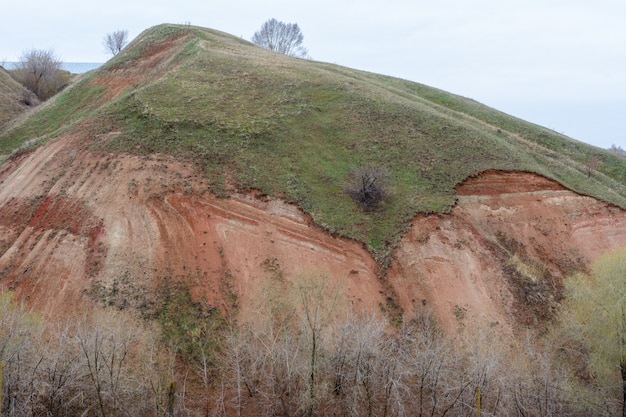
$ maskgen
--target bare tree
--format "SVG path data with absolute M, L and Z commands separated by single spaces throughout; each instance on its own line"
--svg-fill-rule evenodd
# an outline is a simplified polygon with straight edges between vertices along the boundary
M 139 323 L 134 322 L 128 317 L 113 311 L 108 312 L 80 319 L 77 325 L 75 340 L 79 347 L 85 374 L 88 376 L 89 384 L 94 395 L 95 405 L 101 417 L 108 415 L 119 415 L 121 410 L 129 404 L 137 387 L 137 383 L 130 368 L 132 349 L 138 342 L 141 327 Z
M 29 361 L 33 365 L 36 383 L 26 387 L 25 391 L 32 389 L 31 397 L 37 399 L 31 411 L 36 415 L 48 415 L 52 416 L 71 415 L 78 415 L 85 411 L 81 403 L 83 384 L 83 374 L 81 370 L 81 360 L 80 353 L 75 343 L 72 343 L 72 334 L 73 328 L 71 323 L 59 321 L 56 325 L 47 326 L 42 338 L 30 340 L 36 350 Z
M 153 414 L 159 416 L 165 415 L 169 416 L 175 414 L 175 406 L 179 406 L 176 401 L 176 378 L 175 371 L 176 355 L 174 351 L 166 349 L 158 342 L 159 336 L 156 334 L 149 334 L 144 335 L 143 362 L 141 366 L 145 374 L 147 392 L 142 396 L 147 399 L 144 414 Z M 153 403 L 151 408 L 149 403 Z
M 307 351 L 309 366 L 308 371 L 308 400 L 306 416 L 312 417 L 317 400 L 318 373 L 320 366 L 320 356 L 324 346 L 323 337 L 332 320 L 336 315 L 341 296 L 340 289 L 336 281 L 332 283 L 327 275 L 309 274 L 300 276 L 297 285 L 297 296 L 302 309 L 302 336 L 307 339 L 304 347 Z
M 33 349 L 31 338 L 37 338 L 43 328 L 36 314 L 28 309 L 22 304 L 15 302 L 10 292 L 5 292 L 0 289 L 0 372 L 0 412 L 4 415 L 16 415 L 22 413 L 27 416 L 30 404 L 25 404 L 24 386 L 28 385 L 33 379 L 32 368 L 28 362 Z
M 34 49 L 23 53 L 17 66 L 14 71 L 17 80 L 28 89 L 37 95 L 41 100 L 45 100 L 55 94 L 66 85 L 69 79 L 68 75 L 61 71 L 61 61 L 55 54 L 53 50 L 42 50 Z
M 267 49 L 281 53 L 286 55 L 305 58 L 308 57 L 308 50 L 302 46 L 303 39 L 303 35 L 297 23 L 284 23 L 273 18 L 266 21 L 257 32 L 255 32 L 252 38 L 252 42 Z
M 351 180 L 345 190 L 364 211 L 371 211 L 376 209 L 379 205 L 388 195 L 389 181 L 389 173 L 388 168 L 370 165 L 366 165 L 353 170 L 351 174 Z
M 592 175 L 601 165 L 601 160 L 596 156 L 589 156 L 585 161 L 585 167 L 588 179 L 589 177 L 590 179 Z
M 607 149 L 612 153 L 622 156 L 626 155 L 626 151 L 620 146 L 618 146 L 614 144 L 612 144 L 610 148 Z
M 332 348 L 326 365 L 327 371 L 326 379 L 331 379 L 325 385 L 332 389 L 332 395 L 328 396 L 343 415 L 383 416 L 394 415 L 388 411 L 394 407 L 393 401 L 397 394 L 400 359 L 397 339 L 385 333 L 389 323 L 374 315 L 367 317 L 352 316 L 337 324 L 329 344 Z
M 105 52 L 115 56 L 125 47 L 128 42 L 128 30 L 116 30 L 116 31 L 109 33 L 105 36 L 103 40 L 103 44 L 105 48 Z
M 401 338 L 405 360 L 405 367 L 413 379 L 409 385 L 409 391 L 413 401 L 415 415 L 422 416 L 430 415 L 443 417 L 449 413 L 453 414 L 452 409 L 460 406 L 463 395 L 472 381 L 463 376 L 463 371 L 460 356 L 455 350 L 451 340 L 447 339 L 444 334 L 428 313 L 408 325 L 403 331 Z

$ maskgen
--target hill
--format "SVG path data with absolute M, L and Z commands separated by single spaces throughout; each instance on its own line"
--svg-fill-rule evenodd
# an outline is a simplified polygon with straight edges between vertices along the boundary
M 218 195 L 227 195 L 228 184 L 238 190 L 258 190 L 263 194 L 280 196 L 299 205 L 328 231 L 361 240 L 383 256 L 416 212 L 447 213 L 455 202 L 454 187 L 467 178 L 486 169 L 517 170 L 537 173 L 560 182 L 574 191 L 626 207 L 626 171 L 619 157 L 493 110 L 471 100 L 411 82 L 312 61 L 295 59 L 266 51 L 240 39 L 207 29 L 164 25 L 145 31 L 126 51 L 80 81 L 22 126 L 1 135 L 2 153 L 12 152 L 33 136 L 45 141 L 64 132 L 83 128 L 86 122 L 98 127 L 99 140 L 89 146 L 103 150 L 131 152 L 137 154 L 163 153 L 191 160 L 200 165 L 210 181 L 211 190 Z M 389 198 L 379 212 L 363 213 L 344 191 L 352 170 L 368 164 L 384 167 L 391 173 Z M 592 160 L 594 176 L 589 177 L 587 169 Z M 115 130 L 115 139 L 101 134 Z
M 163 271 L 210 270 L 220 260 L 190 254 L 189 243 L 169 221 L 168 208 L 182 216 L 189 205 L 216 218 L 215 206 L 258 224 L 273 223 L 261 214 L 245 214 L 250 202 L 230 208 L 220 198 L 282 201 L 277 212 L 324 231 L 315 247 L 335 246 L 340 254 L 351 239 L 364 245 L 357 259 L 372 277 L 392 276 L 403 242 L 421 217 L 456 215 L 454 210 L 471 210 L 458 190 L 475 177 L 489 184 L 493 177 L 482 173 L 516 172 L 532 184 L 535 178 L 546 178 L 575 193 L 602 201 L 608 207 L 626 207 L 626 165 L 619 155 L 601 150 L 494 110 L 472 100 L 412 82 L 270 52 L 231 35 L 204 28 L 161 24 L 142 33 L 120 54 L 97 70 L 79 76 L 71 85 L 30 115 L 0 132 L 0 152 L 8 159 L 3 165 L 5 234 L 3 246 L 6 260 L 20 235 L 35 226 L 37 241 L 46 230 L 66 230 L 87 238 L 86 259 L 94 264 L 75 274 L 110 283 L 125 275 L 147 275 L 140 265 L 150 265 L 173 251 L 178 254 L 155 269 L 154 277 L 165 275 Z M 538 246 L 554 246 L 554 235 L 511 230 L 502 223 L 502 229 L 486 231 L 481 239 L 503 245 L 511 239 L 520 242 L 517 255 L 542 264 L 562 279 L 573 264 L 583 269 L 598 254 L 591 247 L 563 249 L 568 257 Z M 354 180 L 354 172 L 365 166 L 386 172 L 386 198 L 373 210 L 363 210 L 346 190 Z M 121 217 L 128 227 L 150 220 L 151 228 L 112 242 Z M 217 225 L 203 225 L 193 215 L 184 222 L 196 233 L 204 226 L 209 231 L 198 244 L 204 244 Z M 249 250 L 265 259 L 280 259 L 271 247 L 264 248 L 258 239 Z M 297 247 L 312 237 L 285 224 L 269 234 L 288 229 Z M 162 254 L 145 253 L 144 247 L 151 238 L 163 242 Z M 575 240 L 573 222 L 564 218 L 575 215 L 564 210 L 557 221 L 570 224 L 567 241 Z M 239 254 L 218 275 L 241 269 Z M 241 250 L 223 242 L 225 236 L 214 236 L 213 246 Z M 339 262 L 336 267 L 319 260 L 321 269 L 344 270 L 348 264 Z M 546 207 L 531 210 L 537 223 Z M 255 264 L 244 275 L 264 274 Z M 398 311 L 412 309 L 407 298 Z M 612 245 L 594 240 L 596 246 L 609 249 Z M 555 186 L 545 182 L 548 197 Z M 247 291 L 244 284 L 238 284 L 240 296 Z M 478 217 L 471 228 L 481 230 Z M 507 195 L 505 184 L 496 195 Z M 137 259 L 125 259 L 131 250 Z M 485 246 L 478 241 L 470 250 Z M 597 224 L 595 212 L 588 220 Z M 12 259 L 13 269 L 22 263 Z
M 0 66 L 0 130 L 10 121 L 30 107 L 24 102 L 24 97 L 29 97 L 30 100 L 36 101 L 37 99 L 31 94 L 30 96 L 26 96 L 26 90 L 16 81 L 12 77 L 4 68 Z
M 486 386 L 486 369 L 494 370 L 490 398 L 493 414 L 510 415 L 524 397 L 549 387 L 557 390 L 530 404 L 578 407 L 571 415 L 589 415 L 588 408 L 564 397 L 569 379 L 550 373 L 550 384 L 537 381 L 536 359 L 518 354 L 527 332 L 545 334 L 551 326 L 563 295 L 563 280 L 574 272 L 587 270 L 602 253 L 626 244 L 626 165 L 622 157 L 507 115 L 468 99 L 412 82 L 269 52 L 238 38 L 211 29 L 163 24 L 145 31 L 120 54 L 96 70 L 81 75 L 62 92 L 0 132 L 0 284 L 48 318 L 70 317 L 90 311 L 117 309 L 116 322 L 139 318 L 155 325 L 165 348 L 164 358 L 177 357 L 179 365 L 150 371 L 165 379 L 151 380 L 158 415 L 163 412 L 174 379 L 195 387 L 198 399 L 213 393 L 245 415 L 264 410 L 277 415 L 301 415 L 306 407 L 319 406 L 316 415 L 347 414 L 348 400 L 362 414 L 392 403 L 385 387 L 402 387 L 389 380 L 374 389 L 362 371 L 398 369 L 407 388 L 398 388 L 396 401 L 416 416 L 415 372 L 432 358 L 471 346 L 479 335 L 489 342 L 437 369 L 462 370 L 430 395 L 433 415 L 466 415 L 475 411 L 472 387 Z M 355 369 L 354 395 L 344 394 L 337 350 L 342 346 L 359 347 L 367 340 L 380 344 L 370 352 L 379 359 L 404 358 L 410 363 Z M 386 174 L 385 197 L 373 210 L 365 210 L 346 192 L 359 168 L 370 166 Z M 519 374 L 507 373 L 513 358 L 531 382 L 511 380 Z M 452 347 L 440 345 L 440 329 L 461 340 Z M 323 331 L 319 356 L 306 338 Z M 440 350 L 425 359 L 416 353 L 432 349 Z M 306 367 L 319 359 L 320 375 Z M 316 304 L 315 316 L 300 313 Z M 549 411 L 533 409 L 526 414 L 546 415 Z M 483 359 L 500 358 L 497 368 Z M 238 366 L 248 374 L 227 372 Z M 378 396 L 363 397 L 372 388 Z M 253 384 L 244 391 L 242 380 Z

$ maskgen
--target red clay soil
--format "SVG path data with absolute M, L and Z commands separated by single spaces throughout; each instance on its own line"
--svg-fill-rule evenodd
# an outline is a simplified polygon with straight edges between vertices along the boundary
M 603 252 L 626 244 L 626 212 L 605 203 L 570 192 L 551 180 L 528 173 L 484 172 L 458 187 L 458 204 L 449 215 L 418 215 L 394 252 L 392 262 L 383 279 L 376 263 L 359 242 L 331 236 L 316 225 L 298 207 L 273 198 L 261 199 L 253 195 L 233 193 L 229 199 L 213 197 L 201 173 L 193 166 L 159 155 L 144 157 L 114 154 L 94 154 L 80 148 L 82 137 L 66 135 L 0 167 L 0 285 L 11 289 L 47 315 L 69 314 L 93 303 L 93 288 L 109 289 L 122 284 L 128 292 L 152 289 L 165 278 L 186 281 L 196 299 L 227 310 L 238 304 L 240 314 L 250 314 L 261 285 L 271 276 L 280 275 L 288 282 L 307 272 L 321 273 L 342 281 L 346 297 L 354 308 L 379 311 L 383 305 L 397 304 L 408 318 L 417 308 L 430 308 L 450 332 L 479 321 L 510 331 L 520 320 L 529 323 L 543 320 L 558 297 L 563 277 L 576 269 L 583 269 Z
M 139 83 L 145 83 L 161 76 L 165 73 L 174 69 L 170 62 L 177 56 L 175 52 L 185 39 L 185 33 L 176 33 L 157 42 L 153 42 L 143 49 L 141 55 L 124 62 L 120 65 L 108 68 L 104 71 L 100 71 L 97 76 L 91 80 L 91 85 L 106 87 L 105 93 L 101 96 L 101 103 L 107 102 L 119 95 L 123 90 Z
M 8 164 L 0 174 L 0 248 L 0 284 L 31 300 L 37 308 L 51 315 L 66 311 L 90 300 L 86 294 L 95 284 L 108 289 L 122 281 L 134 289 L 154 287 L 165 278 L 187 281 L 197 299 L 204 299 L 211 305 L 229 309 L 233 295 L 244 313 L 257 286 L 269 275 L 279 273 L 288 279 L 313 272 L 343 279 L 351 303 L 369 308 L 382 302 L 376 264 L 360 243 L 331 236 L 318 227 L 297 207 L 276 199 L 261 200 L 251 195 L 233 194 L 228 200 L 214 197 L 200 174 L 193 168 L 166 157 L 144 157 L 113 155 L 93 155 L 86 151 L 75 151 L 80 138 L 67 136 L 22 158 L 21 164 Z M 68 168 L 68 159 L 81 161 Z
M 480 173 L 465 180 L 456 190 L 457 196 L 486 195 L 492 196 L 504 194 L 524 193 L 566 190 L 562 185 L 554 181 L 544 177 L 530 173 L 488 170 Z
M 399 243 L 389 275 L 389 279 L 405 312 L 425 305 L 434 311 L 450 330 L 478 322 L 503 325 L 518 323 L 535 324 L 549 318 L 555 303 L 561 296 L 563 278 L 577 270 L 585 270 L 593 260 L 605 252 L 626 244 L 626 212 L 609 204 L 568 191 L 558 183 L 532 173 L 488 171 L 469 179 L 457 188 L 458 203 L 449 215 L 416 216 L 410 230 Z

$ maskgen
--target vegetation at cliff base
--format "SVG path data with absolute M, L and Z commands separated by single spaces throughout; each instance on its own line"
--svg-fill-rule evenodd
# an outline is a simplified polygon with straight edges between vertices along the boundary
M 415 318 L 395 329 L 379 314 L 354 310 L 345 300 L 340 280 L 318 273 L 308 273 L 289 281 L 267 276 L 251 315 L 218 327 L 205 327 L 214 319 L 197 316 L 193 323 L 188 321 L 191 303 L 170 299 L 153 322 L 135 319 L 131 310 L 120 311 L 112 307 L 95 309 L 78 318 L 45 319 L 15 301 L 9 291 L 0 293 L 0 351 L 2 406 L 7 415 L 64 415 L 103 416 L 133 415 L 152 416 L 293 415 L 312 416 L 345 415 L 398 417 L 424 415 L 440 417 L 476 415 L 479 409 L 477 393 L 480 388 L 480 408 L 482 415 L 512 415 L 561 416 L 618 415 L 614 400 L 595 384 L 579 384 L 575 366 L 564 362 L 560 343 L 528 335 L 513 344 L 495 327 L 482 326 L 451 338 L 444 334 L 426 308 L 416 312 Z M 173 343 L 173 332 L 187 333 L 179 339 L 183 344 Z M 184 326 L 173 330 L 170 318 Z M 189 356 L 191 344 L 200 355 Z M 171 309 L 176 305 L 184 309 L 179 314 Z

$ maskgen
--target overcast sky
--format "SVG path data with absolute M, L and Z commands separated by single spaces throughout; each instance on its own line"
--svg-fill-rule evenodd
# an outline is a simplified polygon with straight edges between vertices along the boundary
M 104 35 L 118 29 L 127 29 L 132 39 L 145 29 L 160 23 L 186 23 L 220 30 L 249 40 L 266 19 L 274 18 L 287 23 L 298 23 L 304 35 L 304 45 L 313 59 L 411 80 L 471 98 L 502 111 L 547 127 L 576 139 L 606 148 L 614 144 L 626 149 L 626 0 L 353 0 L 281 1 L 226 0 L 217 2 L 186 0 L 109 0 L 96 2 L 88 0 L 0 0 L 0 62 L 18 60 L 23 51 L 30 49 L 53 49 L 61 60 L 69 62 L 105 62 L 108 58 L 101 43 Z

